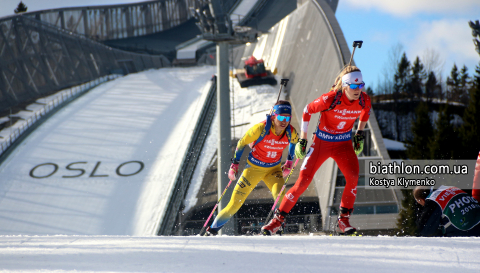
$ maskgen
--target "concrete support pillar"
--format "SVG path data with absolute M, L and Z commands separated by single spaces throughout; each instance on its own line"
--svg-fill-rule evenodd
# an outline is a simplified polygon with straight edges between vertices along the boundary
M 217 154 L 218 170 L 218 189 L 217 187 L 219 199 L 229 181 L 227 174 L 231 163 L 231 130 L 230 111 L 229 84 L 228 50 L 228 42 L 218 42 L 216 47 L 217 61 L 217 107 L 219 123 L 218 148 Z M 235 185 L 230 185 L 230 187 L 223 197 L 218 207 L 218 213 L 222 209 L 226 207 L 230 199 L 232 190 Z M 221 234 L 234 234 L 234 222 L 232 218 L 221 230 Z

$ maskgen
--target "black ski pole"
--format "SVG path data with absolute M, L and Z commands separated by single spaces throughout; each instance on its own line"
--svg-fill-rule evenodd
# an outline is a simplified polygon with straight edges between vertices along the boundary
M 282 88 L 287 86 L 289 79 L 281 79 L 281 85 L 277 99 L 277 103 L 278 102 L 281 94 Z
M 353 59 L 353 58 L 355 51 L 355 50 L 358 45 L 358 48 L 361 48 L 363 43 L 363 41 L 354 41 L 353 44 L 353 49 L 352 54 L 350 58 L 350 60 L 348 66 L 350 66 Z
M 289 79 L 281 79 L 281 83 L 279 84 L 281 84 L 278 95 L 276 103 L 278 102 L 282 91 L 283 87 L 286 87 L 288 83 Z M 272 108 L 269 114 L 270 115 L 272 114 L 273 108 Z

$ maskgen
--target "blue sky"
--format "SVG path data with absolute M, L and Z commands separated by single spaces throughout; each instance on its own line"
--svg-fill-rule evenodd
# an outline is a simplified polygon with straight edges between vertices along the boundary
M 351 46 L 354 40 L 364 40 L 362 48 L 356 50 L 354 59 L 358 67 L 362 70 L 366 84 L 375 87 L 380 79 L 384 79 L 383 72 L 389 66 L 389 57 L 394 47 L 400 44 L 411 63 L 418 56 L 422 60 L 428 62 L 427 51 L 436 53 L 441 61 L 440 63 L 444 63 L 442 76 L 445 78 L 450 72 L 455 61 L 458 67 L 466 65 L 469 70 L 469 75 L 473 74 L 475 67 L 480 61 L 480 55 L 475 51 L 471 29 L 468 24 L 469 20 L 480 20 L 480 0 L 405 0 L 401 1 L 379 0 L 340 0 L 336 13 L 337 19 L 344 33 L 347 43 Z
M 468 24 L 468 20 L 480 20 L 480 0 L 339 0 L 336 15 L 348 44 L 351 45 L 354 40 L 363 40 L 364 44 L 361 49 L 356 50 L 354 61 L 362 70 L 366 84 L 375 87 L 379 81 L 384 78 L 383 73 L 387 68 L 391 68 L 389 58 L 394 47 L 400 45 L 406 53 L 409 60 L 413 62 L 417 55 L 424 61 L 429 62 L 425 56 L 427 50 L 431 53 L 435 53 L 442 64 L 441 71 L 444 78 L 449 74 L 454 62 L 460 67 L 465 64 L 469 70 L 470 74 L 474 73 L 475 66 L 479 64 L 480 57 L 476 52 L 472 40 L 471 30 Z M 65 7 L 95 5 L 105 5 L 125 3 L 142 2 L 141 0 L 85 0 L 81 1 L 67 0 L 23 0 L 29 11 Z M 0 17 L 11 14 L 20 0 L 0 0 Z

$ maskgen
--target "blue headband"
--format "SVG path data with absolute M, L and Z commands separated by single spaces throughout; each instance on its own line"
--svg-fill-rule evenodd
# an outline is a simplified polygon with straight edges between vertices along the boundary
M 275 105 L 273 108 L 273 112 L 278 115 L 284 114 L 288 114 L 291 115 L 291 107 L 292 106 L 283 104 L 284 105 Z

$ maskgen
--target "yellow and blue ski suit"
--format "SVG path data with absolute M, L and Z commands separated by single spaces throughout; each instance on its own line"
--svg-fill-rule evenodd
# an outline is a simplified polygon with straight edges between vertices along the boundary
M 227 206 L 221 210 L 210 227 L 213 230 L 217 231 L 222 228 L 233 215 L 238 211 L 245 201 L 248 196 L 262 179 L 271 192 L 274 200 L 276 199 L 284 183 L 281 166 L 281 161 L 283 150 L 289 145 L 289 151 L 288 160 L 292 160 L 294 156 L 294 151 L 295 145 L 298 141 L 298 136 L 294 127 L 289 124 L 287 128 L 280 135 L 276 135 L 274 122 L 268 122 L 264 121 L 255 125 L 249 129 L 243 137 L 238 141 L 234 159 L 235 161 L 239 161 L 243 153 L 245 146 L 251 143 L 255 144 L 248 157 L 246 166 L 233 191 L 232 196 Z M 271 124 L 269 132 L 265 127 Z M 281 198 L 283 198 L 283 192 Z

